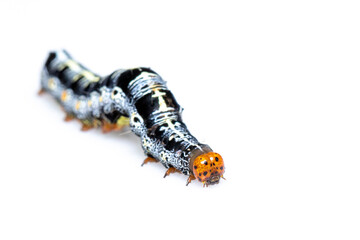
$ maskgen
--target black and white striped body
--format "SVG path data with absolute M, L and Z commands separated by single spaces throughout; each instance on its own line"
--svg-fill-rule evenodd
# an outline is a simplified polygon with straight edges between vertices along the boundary
M 156 73 L 148 68 L 139 68 L 124 70 L 120 69 L 105 77 L 101 77 L 91 72 L 75 61 L 64 51 L 51 52 L 42 73 L 42 88 L 55 97 L 64 108 L 67 113 L 85 122 L 92 123 L 99 121 L 106 121 L 114 123 L 125 117 L 129 118 L 131 130 L 137 135 L 141 137 L 143 150 L 145 154 L 158 160 L 167 168 L 173 167 L 187 175 L 192 174 L 189 165 L 191 160 L 200 154 L 212 151 L 207 145 L 201 144 L 189 132 L 181 117 L 181 108 L 167 87 L 165 81 Z

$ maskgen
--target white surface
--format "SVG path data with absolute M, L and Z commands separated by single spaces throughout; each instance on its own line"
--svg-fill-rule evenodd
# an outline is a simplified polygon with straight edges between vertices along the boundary
M 177 3 L 168 1 L 96 1 L 97 3 L 74 1 L 2 1 L 0 5 L 1 126 L 0 191 L 0 239 L 87 239 L 356 239 L 360 238 L 359 152 L 360 136 L 360 87 L 359 83 L 360 71 L 360 9 L 357 1 L 182 1 Z M 183 118 L 194 135 L 224 156 L 227 181 L 205 189 L 198 182 L 185 187 L 186 177 L 175 173 L 163 180 L 164 168 L 159 164 L 150 164 L 140 167 L 144 158 L 138 138 L 132 135 L 104 134 L 99 131 L 80 132 L 78 122 L 66 123 L 62 121 L 64 114 L 49 96 L 38 97 L 39 73 L 48 51 L 64 47 L 79 61 L 103 76 L 118 68 L 150 66 L 163 77 L 179 102 L 185 109 Z

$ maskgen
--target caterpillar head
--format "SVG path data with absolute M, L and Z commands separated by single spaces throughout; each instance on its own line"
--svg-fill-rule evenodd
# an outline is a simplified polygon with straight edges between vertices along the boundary
M 213 152 L 209 152 L 204 154 L 203 154 L 196 157 L 193 163 L 193 172 L 194 176 L 206 186 L 215 184 L 219 183 L 221 177 L 222 178 L 225 171 L 224 162 L 220 154 Z

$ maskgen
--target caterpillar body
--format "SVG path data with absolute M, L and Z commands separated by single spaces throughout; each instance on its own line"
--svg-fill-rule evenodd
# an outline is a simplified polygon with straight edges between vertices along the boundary
M 218 183 L 224 172 L 224 162 L 220 154 L 213 152 L 209 146 L 201 143 L 191 134 L 182 120 L 181 114 L 182 109 L 167 86 L 165 81 L 155 72 L 149 68 L 120 69 L 107 76 L 102 77 L 92 72 L 76 61 L 64 50 L 50 52 L 43 68 L 41 78 L 41 92 L 48 92 L 61 104 L 66 113 L 66 121 L 75 118 L 81 121 L 84 131 L 99 126 L 106 132 L 114 130 L 119 130 L 128 125 L 132 131 L 141 138 L 142 147 L 147 157 L 143 163 L 160 161 L 167 169 L 164 177 L 173 172 L 180 172 L 188 176 L 187 185 L 196 178 L 206 186 Z

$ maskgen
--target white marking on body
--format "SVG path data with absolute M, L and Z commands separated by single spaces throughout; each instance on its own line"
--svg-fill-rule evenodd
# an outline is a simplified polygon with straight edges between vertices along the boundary
M 159 107 L 159 111 L 162 112 L 168 111 L 170 108 L 169 109 L 163 97 L 164 96 L 167 94 L 164 92 L 160 92 L 158 88 L 155 88 L 151 91 L 153 91 L 153 93 L 152 97 L 154 98 L 158 98 Z

